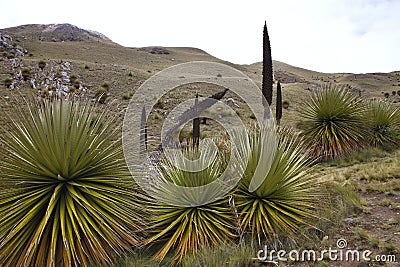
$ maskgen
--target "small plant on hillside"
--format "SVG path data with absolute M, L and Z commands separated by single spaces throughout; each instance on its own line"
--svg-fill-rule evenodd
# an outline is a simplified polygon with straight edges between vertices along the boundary
M 105 89 L 101 88 L 96 91 L 95 97 L 97 101 L 101 104 L 105 104 L 105 103 L 107 96 L 107 91 Z
M 153 115 L 153 119 L 156 120 L 161 120 L 162 118 L 162 117 L 159 113 L 155 112 Z
M 122 98 L 124 99 L 122 100 L 130 100 L 132 98 L 133 94 L 131 93 L 126 93 L 128 94 L 124 94 Z
M 78 79 L 76 75 L 74 74 L 72 74 L 69 79 L 70 81 L 70 83 L 74 83 L 74 81 Z
M 15 58 L 15 53 L 13 52 L 9 52 L 11 53 L 8 53 L 7 57 L 8 59 L 12 59 Z
M 139 243 L 142 236 L 137 234 L 141 229 L 144 216 L 140 192 L 136 189 L 124 160 L 121 141 L 118 134 L 119 124 L 118 118 L 105 109 L 99 111 L 89 102 L 37 100 L 10 113 L 13 119 L 8 128 L 7 134 L 0 135 L 3 157 L 0 164 L 1 181 L 0 196 L 0 262 L 5 266 L 98 266 L 111 265 L 113 260 Z
M 11 80 L 13 79 L 7 78 L 4 80 L 4 85 L 8 88 L 11 86 L 13 81 Z
M 132 72 L 129 72 L 128 75 L 129 77 L 133 77 L 133 76 Z
M 23 69 L 21 73 L 24 80 L 24 81 L 28 81 L 26 80 L 29 79 L 31 75 L 31 70 L 28 68 L 24 68 L 26 69 Z
M 396 91 L 392 91 L 392 95 L 395 96 L 396 95 Z
M 389 98 L 390 95 L 387 91 L 385 94 L 384 92 L 384 97 L 387 98 Z
M 46 62 L 42 60 L 38 62 L 38 67 L 42 70 L 45 68 L 46 64 Z
M 41 93 L 41 97 L 45 98 L 49 96 L 50 92 L 48 88 L 46 88 L 42 90 Z
M 106 82 L 101 85 L 101 86 L 104 90 L 109 91 L 110 90 L 110 86 L 108 82 L 107 84 Z
M 285 100 L 282 102 L 282 106 L 284 109 L 288 109 L 290 105 L 289 101 Z
M 380 205 L 386 207 L 395 207 L 396 205 L 396 203 L 389 199 L 385 199 L 387 198 L 383 199 L 382 199 L 379 204 Z
M 310 100 L 302 111 L 302 128 L 307 141 L 313 148 L 313 153 L 315 157 L 324 160 L 335 158 L 347 154 L 363 145 L 364 141 L 368 134 L 363 116 L 365 108 L 361 100 L 357 98 L 347 90 L 343 88 L 329 86 L 318 91 L 312 95 Z
M 303 225 L 310 226 L 315 217 L 315 211 L 318 201 L 322 199 L 322 194 L 318 193 L 318 183 L 316 178 L 311 172 L 311 162 L 306 151 L 300 139 L 290 133 L 280 133 L 278 137 L 269 126 L 264 126 L 259 130 L 248 133 L 250 142 L 241 144 L 243 150 L 248 151 L 250 157 L 246 170 L 237 191 L 233 194 L 240 218 L 240 224 L 244 231 L 250 231 L 253 240 L 256 236 L 261 245 L 261 240 L 281 240 L 286 237 L 297 238 Z
M 162 99 L 158 99 L 154 107 L 158 109 L 164 109 L 164 101 Z
M 85 65 L 84 68 L 88 70 L 89 69 L 91 68 L 87 65 Z
M 400 109 L 388 103 L 384 102 L 373 101 L 368 104 L 367 109 L 365 115 L 365 119 L 368 123 L 368 127 L 372 134 L 369 140 L 370 143 L 375 146 L 383 146 L 387 145 L 391 146 L 396 145 L 400 145 Z
M 74 89 L 79 89 L 79 88 L 81 84 L 81 83 L 77 78 L 75 81 L 74 79 L 73 86 L 76 88 Z
M 59 71 L 56 71 L 54 75 L 55 75 L 56 78 L 62 78 L 62 74 L 61 71 L 57 70 Z

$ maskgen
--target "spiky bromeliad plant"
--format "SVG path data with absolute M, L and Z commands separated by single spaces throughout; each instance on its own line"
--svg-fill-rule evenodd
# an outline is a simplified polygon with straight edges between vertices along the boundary
M 363 114 L 365 107 L 362 101 L 343 88 L 332 86 L 328 86 L 316 92 L 312 95 L 310 100 L 302 111 L 302 115 L 304 122 L 304 134 L 307 141 L 313 148 L 313 152 L 314 156 L 321 160 L 325 160 L 342 156 L 363 145 L 368 134 L 365 121 L 363 119 Z
M 315 216 L 316 203 L 321 199 L 322 195 L 318 191 L 318 185 L 317 178 L 313 175 L 310 167 L 311 161 L 300 139 L 288 131 L 282 131 L 278 136 L 271 131 L 268 125 L 248 133 L 250 143 L 242 143 L 250 153 L 249 163 L 242 179 L 234 196 L 240 219 L 241 228 L 246 233 L 251 233 L 252 241 L 256 236 L 260 244 L 262 240 L 274 241 L 289 237 L 293 238 L 299 235 L 301 228 L 306 225 L 311 226 Z M 252 187 L 252 183 L 258 179 L 258 187 Z M 272 166 L 269 170 L 266 166 Z M 261 167 L 262 171 L 256 169 Z
M 141 194 L 133 192 L 133 183 L 123 157 L 122 148 L 118 132 L 118 116 L 110 116 L 110 111 L 97 112 L 96 107 L 88 102 L 70 101 L 58 101 L 54 102 L 36 100 L 13 112 L 6 133 L 1 136 L 2 150 L 0 170 L 0 262 L 5 266 L 90 266 L 102 264 L 110 264 L 115 257 L 129 250 L 138 243 L 140 236 L 137 232 L 141 228 L 143 215 L 140 203 Z
M 373 101 L 368 104 L 366 113 L 365 114 L 365 119 L 368 123 L 368 127 L 372 134 L 370 141 L 371 144 L 375 146 L 396 146 L 400 145 L 400 109 L 388 103 L 379 101 Z
M 222 244 L 235 237 L 235 222 L 227 198 L 222 198 L 203 205 L 184 206 L 165 203 L 161 201 L 156 201 L 150 209 L 153 213 L 152 218 L 152 224 L 149 231 L 154 235 L 146 241 L 149 243 L 160 243 L 161 247 L 155 255 L 155 259 L 162 260 L 168 253 L 172 252 L 173 261 L 178 264 L 183 260 L 185 256 L 194 256 L 199 249 Z M 179 186 L 190 187 L 196 187 L 209 184 L 220 176 L 223 170 L 223 165 L 221 157 L 213 157 L 211 150 L 204 151 L 199 155 L 198 151 L 196 146 L 190 145 L 184 152 L 185 156 L 191 159 L 195 159 L 199 156 L 196 166 L 209 166 L 199 171 L 192 172 L 187 169 L 193 167 L 190 162 L 182 162 L 184 169 L 177 167 L 182 165 L 178 164 L 176 159 L 172 161 L 163 160 L 156 166 L 156 170 L 161 179 L 172 183 Z M 206 195 L 208 193 L 198 191 L 198 196 Z M 189 201 L 192 196 L 188 194 Z

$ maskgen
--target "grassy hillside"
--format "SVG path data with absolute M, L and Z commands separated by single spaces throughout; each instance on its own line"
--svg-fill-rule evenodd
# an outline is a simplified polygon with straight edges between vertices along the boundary
M 89 31 L 83 30 L 67 24 L 63 24 L 57 27 L 53 25 L 30 25 L 0 30 L 3 36 L 9 36 L 8 42 L 16 47 L 20 47 L 26 52 L 24 57 L 18 57 L 21 66 L 13 69 L 7 57 L 9 52 L 3 48 L 0 66 L 0 84 L 4 84 L 6 78 L 13 78 L 19 70 L 28 67 L 35 72 L 39 72 L 37 65 L 41 59 L 56 68 L 62 62 L 71 62 L 70 75 L 76 75 L 81 82 L 88 88 L 93 96 L 103 83 L 108 83 L 110 87 L 110 98 L 116 99 L 124 104 L 123 96 L 134 92 L 140 85 L 144 81 L 152 75 L 163 69 L 179 63 L 193 61 L 211 61 L 224 63 L 230 65 L 243 72 L 260 86 L 261 82 L 261 63 L 256 63 L 249 65 L 238 65 L 222 61 L 208 54 L 202 50 L 194 48 L 174 47 L 164 48 L 158 47 L 136 48 L 123 47 L 100 35 L 93 34 Z M 274 61 L 274 75 L 276 80 L 280 80 L 283 87 L 283 99 L 290 102 L 289 110 L 284 110 L 282 124 L 295 126 L 294 119 L 303 101 L 308 98 L 308 91 L 312 90 L 322 84 L 332 83 L 346 86 L 366 97 L 384 98 L 384 93 L 390 93 L 389 101 L 398 103 L 400 96 L 392 96 L 392 91 L 400 91 L 400 72 L 363 74 L 336 73 L 332 74 L 308 70 L 286 64 L 278 61 Z M 197 92 L 204 95 L 200 86 L 188 96 L 193 97 Z M 245 111 L 240 113 L 245 117 L 251 116 Z M 3 96 L 7 91 L 3 86 L 1 90 Z M 73 41 L 69 41 L 66 36 L 73 36 Z M 28 87 L 28 83 L 20 85 L 20 87 Z M 229 92 L 226 97 L 234 97 Z
M 95 100 L 97 91 L 106 89 L 107 97 L 104 105 L 122 109 L 127 106 L 131 97 L 144 81 L 159 71 L 180 63 L 194 61 L 210 61 L 224 63 L 243 72 L 261 88 L 262 63 L 239 65 L 221 60 L 200 49 L 185 47 L 150 47 L 138 48 L 124 47 L 113 42 L 101 34 L 81 29 L 69 24 L 52 25 L 28 25 L 0 30 L 0 109 L 10 109 L 10 96 L 29 96 L 47 94 L 57 86 L 66 90 L 76 90 Z M 317 174 L 323 179 L 331 180 L 339 185 L 342 194 L 353 196 L 357 203 L 345 203 L 340 200 L 330 205 L 336 205 L 324 215 L 330 220 L 320 222 L 321 228 L 325 230 L 322 243 L 315 246 L 326 248 L 334 245 L 338 238 L 344 237 L 351 243 L 365 249 L 372 249 L 376 252 L 399 255 L 400 239 L 400 198 L 399 169 L 400 155 L 398 151 L 382 151 L 375 148 L 362 152 L 356 152 L 344 159 L 317 165 Z M 273 60 L 274 78 L 281 82 L 283 100 L 289 102 L 289 109 L 284 109 L 281 125 L 300 128 L 301 124 L 299 113 L 310 96 L 311 92 L 324 85 L 333 84 L 344 86 L 359 97 L 380 99 L 400 106 L 400 72 L 359 74 L 343 73 L 323 73 L 305 69 Z M 215 85 L 201 83 L 182 86 L 170 92 L 159 100 L 148 121 L 149 135 L 159 136 L 161 122 L 176 105 L 199 94 L 203 96 L 209 96 L 224 89 Z M 254 118 L 248 106 L 233 93 L 228 91 L 223 100 L 233 96 L 240 108 L 236 108 L 236 113 L 248 124 L 253 124 Z M 222 127 L 212 120 L 201 126 L 202 135 L 210 137 L 224 133 Z M 191 125 L 187 125 L 182 132 L 188 137 L 191 135 Z M 8 119 L 0 115 L 0 126 L 7 126 Z M 135 266 L 128 258 L 122 265 Z M 152 138 L 152 145 L 156 146 L 159 138 Z M 29 68 L 29 77 L 25 79 L 23 73 Z M 271 109 L 275 109 L 275 92 Z M 42 68 L 38 65 L 41 61 L 46 65 Z

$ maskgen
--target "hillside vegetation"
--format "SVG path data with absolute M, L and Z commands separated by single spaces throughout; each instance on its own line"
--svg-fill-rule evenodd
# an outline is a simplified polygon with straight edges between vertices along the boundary
M 373 118 L 376 110 L 383 109 L 388 115 L 388 124 L 399 125 L 398 112 L 400 105 L 400 70 L 388 73 L 323 73 L 289 65 L 275 60 L 273 64 L 274 80 L 282 84 L 282 101 L 288 105 L 283 109 L 281 127 L 289 132 L 282 131 L 279 141 L 284 146 L 273 160 L 279 163 L 297 161 L 295 176 L 305 178 L 300 180 L 292 201 L 301 214 L 317 220 L 312 222 L 316 227 L 307 233 L 311 238 L 290 245 L 293 249 L 310 247 L 323 249 L 336 246 L 336 239 L 345 238 L 352 247 L 373 250 L 375 254 L 396 255 L 400 261 L 400 154 L 398 148 L 398 133 L 391 137 L 384 131 L 368 132 L 362 120 Z M 100 33 L 82 29 L 69 24 L 34 25 L 0 29 L 0 112 L 0 135 L 11 129 L 16 132 L 24 130 L 11 123 L 13 117 L 9 111 L 19 108 L 18 118 L 30 118 L 29 114 L 22 115 L 24 110 L 35 109 L 35 104 L 23 102 L 36 97 L 51 98 L 70 97 L 72 92 L 93 102 L 84 107 L 66 106 L 59 112 L 89 121 L 87 128 L 77 127 L 77 134 L 91 130 L 88 134 L 101 132 L 104 139 L 111 144 L 120 137 L 119 123 L 114 130 L 110 124 L 107 129 L 113 132 L 112 139 L 108 136 L 100 118 L 92 118 L 87 110 L 108 110 L 121 116 L 135 92 L 149 77 L 164 69 L 180 63 L 195 61 L 210 61 L 226 64 L 244 73 L 261 88 L 262 74 L 262 63 L 239 65 L 221 60 L 198 48 L 182 47 L 146 47 L 138 48 L 121 46 Z M 190 241 L 190 231 L 183 235 L 189 238 L 177 251 L 182 253 L 170 256 L 174 244 L 152 247 L 148 250 L 136 248 L 134 253 L 116 263 L 123 266 L 159 266 L 161 259 L 165 267 L 176 259 L 184 266 L 209 266 L 204 262 L 214 262 L 212 266 L 223 266 L 229 257 L 231 266 L 258 266 L 254 258 L 259 247 L 235 247 L 228 244 L 215 250 L 202 250 L 197 257 L 184 257 L 186 252 L 195 254 L 198 247 L 208 243 L 207 236 L 213 231 L 219 234 L 209 240 L 217 245 L 224 235 L 237 236 L 232 217 L 224 216 L 233 210 L 223 201 L 210 204 L 210 210 L 222 211 L 212 213 L 209 220 L 198 220 L 202 235 L 198 244 Z M 205 83 L 196 83 L 176 88 L 162 97 L 151 112 L 147 123 L 150 149 L 157 147 L 162 123 L 172 109 L 182 102 L 197 95 L 207 97 L 225 89 L 219 86 Z M 239 201 L 237 212 L 244 214 L 256 204 L 277 214 L 271 221 L 279 233 L 281 224 L 294 235 L 301 230 L 297 226 L 303 222 L 300 215 L 292 221 L 281 215 L 274 205 L 259 203 L 258 198 L 269 196 L 272 187 L 279 183 L 268 182 L 254 196 L 247 192 L 248 184 L 242 185 L 235 194 Z M 149 229 L 156 234 L 146 242 L 150 243 L 160 238 L 170 238 L 179 244 L 178 238 L 169 227 L 172 222 L 179 222 L 187 213 L 195 219 L 210 215 L 193 209 L 189 212 L 166 205 L 162 206 L 152 205 L 149 210 L 160 215 Z M 234 110 L 247 125 L 253 126 L 256 118 L 245 102 L 229 90 L 221 101 L 233 98 L 237 105 Z M 299 144 L 302 134 L 292 143 L 287 135 L 300 130 L 312 147 L 320 145 L 321 149 L 313 151 L 317 161 L 301 161 L 306 154 Z M 201 137 L 221 137 L 227 133 L 216 121 L 209 120 L 201 126 Z M 117 212 L 106 207 L 107 197 L 113 198 L 113 192 L 122 192 L 122 197 L 113 199 L 116 204 L 123 203 L 130 183 L 120 188 L 114 185 L 99 205 L 114 216 Z M 312 128 L 313 124 L 333 117 L 343 119 L 342 128 L 325 131 Z M 255 212 L 239 226 L 260 238 L 262 230 L 248 227 L 251 223 L 267 224 Z M 109 236 L 120 249 L 145 242 L 141 235 L 126 243 L 110 229 Z M 331 92 L 338 102 L 322 101 L 321 88 L 341 88 L 346 94 Z M 97 249 L 102 247 L 103 240 L 94 246 L 84 244 L 91 254 L 90 263 L 108 264 L 112 261 L 97 261 Z M 141 210 L 133 204 L 138 198 L 141 205 L 148 200 L 138 188 L 131 203 L 138 217 L 144 217 Z M 249 135 L 254 142 L 246 148 L 257 152 L 263 137 L 256 132 Z M 74 142 L 86 144 L 95 154 L 114 147 L 100 144 L 97 150 L 90 144 L 75 138 Z M 356 266 L 352 263 L 322 261 L 311 266 Z M 314 204 L 308 197 L 318 198 L 319 194 L 327 197 L 322 199 L 317 214 L 313 214 Z M 190 139 L 194 133 L 188 123 L 181 132 L 182 138 Z M 280 184 L 277 195 L 287 193 L 294 183 Z M 120 157 L 118 170 L 128 182 L 129 176 Z M 290 175 L 283 169 L 276 168 L 278 179 L 287 180 Z M 106 175 L 112 177 L 112 158 L 106 162 Z M 147 223 L 139 220 L 129 225 L 133 229 L 139 229 Z M 118 121 L 117 116 L 101 115 L 104 120 Z M 11 163 L 17 173 L 19 157 L 15 157 Z M 85 182 L 79 181 L 74 186 L 83 187 L 82 192 L 87 193 Z M 113 254 L 112 244 L 105 248 L 104 255 Z M 122 155 L 122 147 L 116 146 L 115 159 Z M 172 165 L 168 172 L 177 174 L 173 179 L 182 182 Z M 121 220 L 132 219 L 130 214 L 121 212 Z M 95 178 L 101 180 L 103 174 L 99 165 Z M 92 171 L 89 158 L 82 169 Z M 85 259 L 85 251 L 78 249 L 79 259 Z M 326 106 L 337 108 L 339 115 L 333 114 Z M 328 156 L 321 153 L 327 147 L 332 151 Z M 384 266 L 395 266 L 399 263 L 378 263 Z M 70 127 L 75 127 L 74 121 L 67 116 Z M 224 164 L 222 160 L 214 163 L 221 169 Z M 228 220 L 213 228 L 213 222 Z M 210 181 L 218 172 L 209 171 Z M 317 117 L 320 110 L 326 113 L 324 118 Z M 275 110 L 275 93 L 270 107 Z M 329 144 L 335 137 L 339 139 L 338 144 Z M 310 266 L 305 263 L 290 263 L 297 266 Z M 53 145 L 61 152 L 57 139 Z M 308 175 L 309 166 L 316 174 Z M 350 142 L 345 139 L 353 135 L 355 139 Z M 299 201 L 297 194 L 309 201 Z M 384 104 L 374 106 L 370 100 Z M 40 122 L 39 111 L 33 113 Z M 76 205 L 80 204 L 79 198 L 73 198 Z M 48 104 L 56 111 L 58 105 Z M 60 163 L 66 159 L 58 154 Z M 38 133 L 35 137 L 41 142 L 41 137 Z M 150 258 L 155 254 L 159 261 Z M 53 151 L 44 150 L 49 156 Z M 75 155 L 77 163 L 81 155 Z M 26 125 L 34 128 L 33 122 Z M 24 144 L 29 148 L 29 139 Z M 341 147 L 342 142 L 349 151 Z M 314 183 L 319 191 L 313 190 Z M 365 144 L 358 144 L 362 138 Z M 52 162 L 45 162 L 52 168 Z M 12 244 L 6 248 L 12 251 Z M 329 134 L 328 142 L 324 139 Z M 277 86 L 274 82 L 274 93 Z

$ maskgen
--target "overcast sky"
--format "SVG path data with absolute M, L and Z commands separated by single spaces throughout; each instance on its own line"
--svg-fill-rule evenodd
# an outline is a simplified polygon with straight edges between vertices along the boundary
M 70 23 L 81 28 L 95 30 L 104 34 L 115 42 L 128 47 L 158 46 L 197 47 L 221 59 L 240 64 L 249 64 L 262 60 L 262 27 L 266 19 L 271 42 L 273 59 L 304 68 L 325 72 L 385 72 L 400 70 L 400 0 L 267 0 L 227 1 L 223 0 L 181 1 L 176 0 L 126 1 L 96 1 L 74 0 L 64 1 L 42 0 L 25 0 L 11 1 L 1 0 L 0 28 L 29 24 Z

